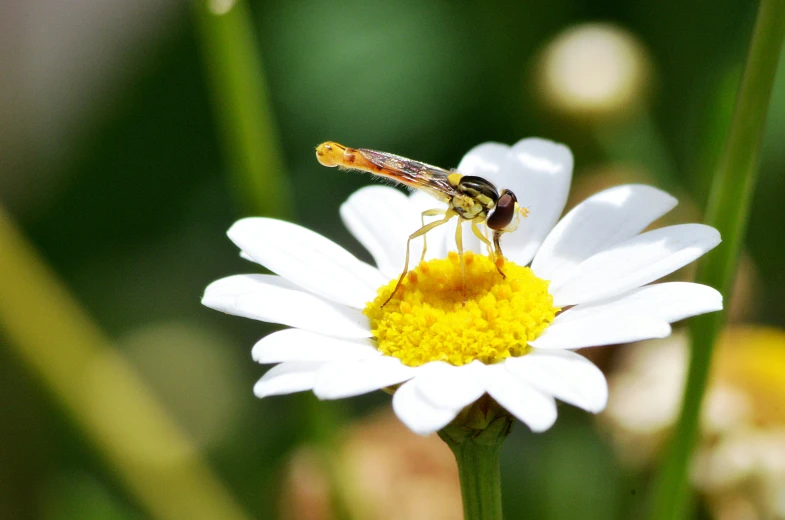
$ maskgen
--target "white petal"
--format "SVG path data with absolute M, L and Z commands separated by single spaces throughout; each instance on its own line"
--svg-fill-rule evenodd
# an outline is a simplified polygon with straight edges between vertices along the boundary
M 570 311 L 566 311 L 563 315 L 558 316 L 542 335 L 529 343 L 533 347 L 541 349 L 571 349 L 625 343 L 669 336 L 671 332 L 671 327 L 667 322 L 659 318 L 618 312 L 614 314 L 604 313 L 597 316 L 589 314 L 585 317 L 569 319 L 564 318 Z
M 548 351 L 535 350 L 524 356 L 506 359 L 505 365 L 511 373 L 524 379 L 538 390 L 593 413 L 598 413 L 606 407 L 608 396 L 608 386 L 603 373 L 587 359 L 573 352 L 560 350 Z
M 464 156 L 456 169 L 456 171 L 464 175 L 469 175 L 482 177 L 489 180 L 494 177 L 498 177 L 500 171 L 506 159 L 507 154 L 510 150 L 510 146 L 499 143 L 491 142 L 487 142 L 474 147 Z
M 328 301 L 306 292 L 279 276 L 270 275 L 250 274 L 232 276 L 215 281 L 206 288 L 202 301 L 203 305 L 230 314 L 299 328 L 323 334 L 344 337 L 362 338 L 371 336 L 368 320 L 361 311 Z
M 428 402 L 418 391 L 416 385 L 416 378 L 400 386 L 393 396 L 393 409 L 400 420 L 414 432 L 420 435 L 428 435 L 446 426 L 455 418 L 460 410 L 437 407 Z
M 612 317 L 621 313 L 655 317 L 670 323 L 701 314 L 721 310 L 723 306 L 722 295 L 716 290 L 708 286 L 695 283 L 683 282 L 669 282 L 645 286 L 611 299 L 589 304 L 582 304 L 570 309 L 558 317 L 565 323 L 574 319 L 596 319 L 603 315 Z
M 720 243 L 720 235 L 714 228 L 700 224 L 685 224 L 662 228 L 638 235 L 602 252 L 595 254 L 575 268 L 569 278 L 562 279 L 557 276 L 552 280 L 549 290 L 554 297 L 554 305 L 561 307 L 608 298 L 631 290 L 656 280 L 680 268 L 696 259 Z
M 557 272 L 560 278 L 567 278 L 572 268 L 591 256 L 638 234 L 652 222 L 666 213 L 678 204 L 678 200 L 663 191 L 650 186 L 633 184 L 614 187 L 593 195 L 571 210 L 556 226 L 549 234 L 538 251 L 532 263 L 532 270 L 542 279 L 552 279 Z
M 556 223 L 565 206 L 572 177 L 573 159 L 571 152 L 566 146 L 542 139 L 530 138 L 517 142 L 508 153 L 507 158 L 498 178 L 494 176 L 490 178 L 499 189 L 508 188 L 514 192 L 520 205 L 530 210 L 529 217 L 521 219 L 518 230 L 504 235 L 502 242 L 503 253 L 521 266 L 530 262 L 541 243 Z
M 319 370 L 314 386 L 314 393 L 321 399 L 337 399 L 359 395 L 400 383 L 413 377 L 415 373 L 414 369 L 403 364 L 396 358 L 386 356 L 371 359 L 333 362 L 324 366 Z
M 510 413 L 528 426 L 533 432 L 541 432 L 551 428 L 557 417 L 556 403 L 552 396 L 544 394 L 530 385 L 521 378 L 515 376 L 505 368 L 504 364 L 485 366 L 484 375 L 486 390 L 494 399 Z
M 393 188 L 384 186 L 369 186 L 356 191 L 340 208 L 340 213 L 345 225 L 357 239 L 372 255 L 380 271 L 386 276 L 391 278 L 399 276 L 404 264 L 406 242 L 409 235 L 420 227 L 418 215 L 411 211 L 409 198 L 402 192 Z
M 258 217 L 243 219 L 235 223 L 227 233 L 234 243 L 257 262 L 306 290 L 336 302 L 356 308 L 361 308 L 375 296 L 376 290 L 386 280 L 377 269 L 362 262 L 338 245 L 326 238 L 303 227 L 279 220 Z
M 257 397 L 261 398 L 272 395 L 277 395 L 293 393 L 311 389 L 313 387 L 317 370 L 324 364 L 319 362 L 292 362 L 290 363 L 282 363 L 271 368 L 254 386 L 254 393 Z
M 350 341 L 326 336 L 298 329 L 287 329 L 270 334 L 263 338 L 255 344 L 252 350 L 252 358 L 259 363 L 275 363 L 299 361 L 329 361 L 343 359 L 363 359 L 379 357 L 381 353 L 375 348 L 370 340 L 360 341 Z
M 461 409 L 479 399 L 485 392 L 479 372 L 483 367 L 481 363 L 476 361 L 467 365 L 457 366 L 438 361 L 425 364 L 417 369 L 417 387 L 420 394 L 432 404 L 441 408 Z

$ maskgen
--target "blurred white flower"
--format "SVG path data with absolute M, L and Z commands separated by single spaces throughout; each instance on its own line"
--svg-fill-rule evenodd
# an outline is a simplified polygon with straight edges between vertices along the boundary
M 608 23 L 588 23 L 566 29 L 555 37 L 542 52 L 537 77 L 539 84 L 539 94 L 549 108 L 572 116 L 597 117 L 621 116 L 645 101 L 652 68 L 646 50 L 636 37 L 623 28 Z
M 764 327 L 734 327 L 724 333 L 717 348 L 701 418 L 701 431 L 691 473 L 691 481 L 703 494 L 716 519 L 751 519 L 785 518 L 785 409 L 782 405 L 785 400 L 785 332 Z M 675 422 L 680 405 L 686 375 L 687 343 L 684 335 L 676 335 L 666 340 L 649 341 L 627 347 L 622 355 L 620 363 L 610 378 L 611 398 L 606 412 L 599 417 L 609 430 L 623 460 L 641 470 L 655 461 L 663 443 Z

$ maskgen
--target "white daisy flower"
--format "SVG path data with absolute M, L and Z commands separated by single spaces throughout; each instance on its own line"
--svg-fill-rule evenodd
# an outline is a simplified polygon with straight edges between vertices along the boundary
M 374 186 L 359 190 L 341 206 L 341 216 L 351 232 L 372 255 L 377 267 L 366 264 L 332 241 L 301 226 L 269 218 L 246 218 L 235 223 L 227 233 L 245 257 L 277 274 L 242 274 L 221 279 L 208 286 L 202 301 L 207 306 L 228 313 L 292 327 L 263 337 L 252 349 L 255 361 L 274 365 L 253 388 L 258 397 L 312 390 L 320 399 L 337 399 L 393 387 L 393 411 L 414 432 L 425 435 L 445 427 L 464 409 L 486 394 L 534 431 L 546 431 L 557 419 L 556 399 L 595 413 L 604 409 L 608 395 L 606 379 L 599 369 L 573 349 L 667 337 L 674 321 L 723 308 L 719 292 L 700 284 L 675 282 L 647 285 L 700 257 L 721 242 L 718 231 L 708 226 L 688 223 L 642 232 L 649 224 L 673 208 L 678 202 L 665 192 L 645 185 L 625 185 L 605 190 L 584 201 L 559 220 L 567 199 L 574 159 L 566 146 L 530 137 L 510 146 L 490 142 L 474 147 L 456 168 L 461 174 L 482 176 L 498 187 L 511 189 L 531 212 L 514 233 L 504 234 L 502 245 L 506 258 L 504 279 L 484 252 L 484 246 L 465 229 L 466 290 L 463 286 L 458 255 L 447 251 L 455 248 L 452 226 L 442 226 L 429 233 L 426 260 L 408 274 L 400 291 L 383 307 L 402 270 L 407 236 L 420 227 L 420 212 L 442 204 L 421 192 L 408 196 L 390 187 Z M 412 260 L 420 257 L 422 240 L 413 241 Z

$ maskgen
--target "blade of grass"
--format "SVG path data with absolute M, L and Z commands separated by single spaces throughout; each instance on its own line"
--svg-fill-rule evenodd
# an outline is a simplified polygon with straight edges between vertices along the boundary
M 282 217 L 290 216 L 293 208 L 291 191 L 286 178 L 279 140 L 266 86 L 261 57 L 254 36 L 250 10 L 244 0 L 198 0 L 193 2 L 198 31 L 202 42 L 205 66 L 212 93 L 216 117 L 231 171 L 233 188 L 244 213 Z
M 696 281 L 718 288 L 727 302 L 728 300 L 746 228 L 750 204 L 758 173 L 759 155 L 768 107 L 780 54 L 785 36 L 785 0 L 761 0 L 746 63 L 722 157 L 715 173 L 707 208 L 706 223 L 719 229 L 724 242 L 700 264 Z M 725 313 L 712 313 L 693 318 L 691 330 L 692 341 L 691 358 L 681 412 L 667 456 L 654 482 L 652 518 L 658 520 L 672 520 L 685 517 L 689 509 L 689 495 L 688 474 L 690 457 L 698 437 L 700 412 L 708 378 L 714 344 L 725 320 Z
M 0 207 L 0 331 L 8 341 L 4 342 L 35 372 L 52 396 L 68 413 L 76 425 L 98 450 L 151 518 L 166 519 L 242 520 L 249 518 L 200 456 L 191 440 L 176 425 L 132 367 L 113 346 L 24 239 Z

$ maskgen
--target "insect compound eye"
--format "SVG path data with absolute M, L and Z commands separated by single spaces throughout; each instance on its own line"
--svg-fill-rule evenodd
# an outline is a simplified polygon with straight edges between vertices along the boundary
M 495 187 L 489 181 L 477 176 L 463 176 L 458 183 L 458 189 L 465 194 L 474 198 L 481 196 L 487 197 L 491 202 L 495 202 L 499 199 L 499 195 Z
M 496 230 L 502 230 L 510 224 L 515 214 L 515 207 L 517 202 L 517 198 L 512 191 L 505 189 L 498 199 L 496 206 L 493 211 L 488 217 L 485 224 L 491 229 Z

